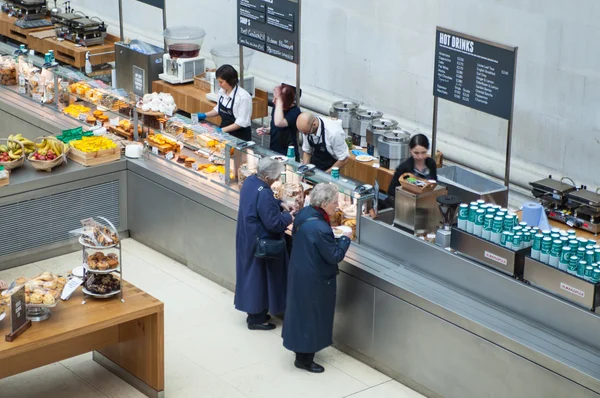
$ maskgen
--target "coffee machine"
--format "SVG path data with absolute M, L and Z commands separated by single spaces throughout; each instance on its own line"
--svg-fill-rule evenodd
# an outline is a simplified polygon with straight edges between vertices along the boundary
M 442 220 L 443 226 L 437 230 L 435 244 L 444 248 L 449 248 L 451 244 L 451 229 L 454 224 L 459 206 L 461 202 L 461 198 L 453 195 L 443 195 L 436 198 L 438 204 L 439 210 L 442 216 Z
M 168 28 L 163 33 L 168 51 L 163 57 L 163 73 L 159 74 L 159 78 L 171 84 L 179 84 L 192 82 L 195 76 L 205 73 L 205 59 L 200 54 L 201 47 L 205 36 L 205 31 L 201 28 L 185 26 L 180 27 Z

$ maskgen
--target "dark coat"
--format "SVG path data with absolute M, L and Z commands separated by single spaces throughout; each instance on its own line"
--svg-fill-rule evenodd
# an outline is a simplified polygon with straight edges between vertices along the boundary
M 257 236 L 261 238 L 274 239 L 282 239 L 286 228 L 293 222 L 290 214 L 281 210 L 280 206 L 281 202 L 274 198 L 273 192 L 268 185 L 254 175 L 246 179 L 241 190 L 236 233 L 236 271 L 235 308 L 246 313 L 257 314 L 267 309 L 273 314 L 279 314 L 285 312 L 286 300 L 287 269 L 289 260 L 286 251 L 284 260 L 262 260 L 254 257 Z
M 295 219 L 293 233 L 293 245 L 289 268 L 287 302 L 283 331 L 283 347 L 295 352 L 308 353 L 314 353 L 332 344 L 334 315 L 336 298 L 336 278 L 339 262 L 343 260 L 350 245 L 350 241 L 346 236 L 336 241 L 331 228 L 321 213 L 314 208 L 309 206 L 301 210 Z M 311 218 L 317 219 L 306 221 Z

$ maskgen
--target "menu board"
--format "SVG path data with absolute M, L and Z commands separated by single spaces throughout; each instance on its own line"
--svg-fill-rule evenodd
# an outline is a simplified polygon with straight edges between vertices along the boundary
M 442 28 L 438 28 L 436 32 L 436 41 L 434 83 L 434 96 L 441 98 L 505 119 L 510 120 L 512 114 L 514 85 L 516 62 L 516 48 L 501 45 L 478 39 Z
M 299 63 L 299 48 L 300 44 L 299 29 L 299 13 L 300 9 L 299 0 L 238 0 L 238 44 L 297 64 Z

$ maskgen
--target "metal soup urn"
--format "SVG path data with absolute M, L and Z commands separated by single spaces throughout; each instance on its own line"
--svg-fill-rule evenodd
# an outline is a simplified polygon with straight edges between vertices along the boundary
M 378 147 L 379 143 L 379 138 L 383 133 L 387 132 L 392 131 L 398 128 L 398 122 L 394 120 L 390 119 L 382 118 L 372 120 L 367 129 L 367 150 L 370 156 L 379 157 Z
M 340 119 L 342 122 L 342 126 L 348 134 L 351 119 L 360 105 L 358 103 L 350 101 L 338 101 L 333 103 L 330 112 L 330 116 Z
M 367 147 L 367 130 L 372 120 L 383 117 L 383 113 L 379 111 L 370 109 L 358 109 L 351 119 L 350 124 L 350 133 L 352 136 L 352 141 L 354 145 L 362 147 Z
M 403 130 L 396 130 L 392 131 L 386 132 L 379 137 L 378 152 L 379 150 L 380 163 L 381 167 L 387 168 L 391 170 L 395 169 L 410 156 L 409 147 L 410 135 L 411 134 Z

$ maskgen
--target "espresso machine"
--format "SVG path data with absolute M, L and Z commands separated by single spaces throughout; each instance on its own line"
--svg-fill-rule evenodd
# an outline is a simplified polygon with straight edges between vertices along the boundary
M 418 236 L 425 235 L 436 232 L 439 226 L 439 215 L 438 204 L 436 200 L 439 196 L 447 195 L 447 189 L 441 185 L 437 185 L 432 191 L 416 194 L 403 189 L 401 186 L 397 187 L 395 193 L 394 226 Z
M 449 248 L 451 245 L 451 229 L 454 224 L 459 206 L 461 202 L 461 198 L 453 195 L 443 195 L 436 198 L 442 219 L 443 226 L 437 230 L 435 244 L 444 248 Z

